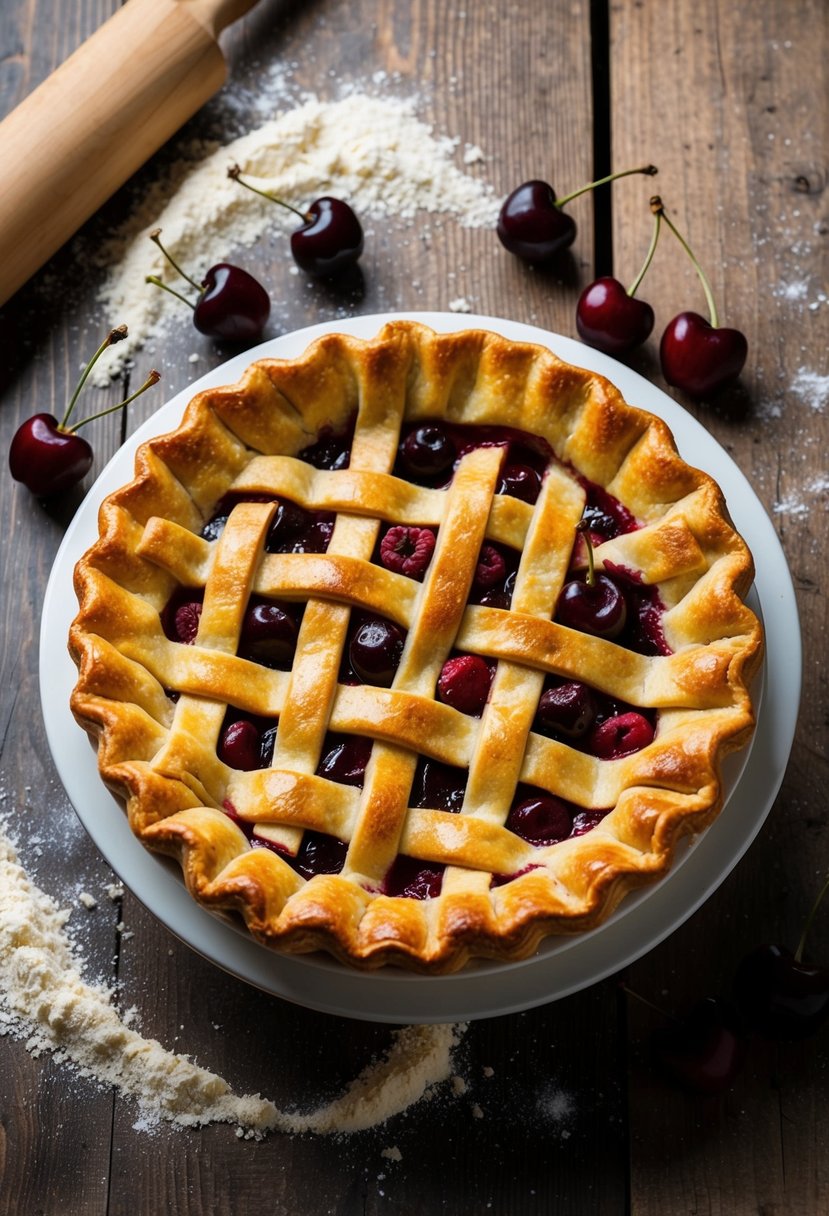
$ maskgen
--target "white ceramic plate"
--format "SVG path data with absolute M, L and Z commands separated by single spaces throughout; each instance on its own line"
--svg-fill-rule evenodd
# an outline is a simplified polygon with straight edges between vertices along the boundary
M 671 428 L 684 460 L 709 472 L 723 488 L 733 520 L 754 553 L 757 569 L 751 604 L 764 620 L 767 639 L 766 665 L 758 683 L 763 692 L 752 748 L 729 760 L 725 775 L 729 796 L 724 810 L 711 827 L 682 853 L 665 879 L 627 899 L 612 917 L 595 931 L 572 938 L 549 938 L 533 958 L 514 964 L 477 963 L 456 975 L 425 977 L 390 968 L 369 974 L 350 970 L 323 956 L 283 957 L 254 942 L 244 929 L 199 907 L 185 890 L 178 865 L 149 853 L 130 832 L 124 813 L 99 778 L 94 750 L 68 708 L 77 672 L 65 648 L 68 631 L 76 610 L 71 577 L 75 563 L 97 537 L 97 514 L 102 498 L 132 478 L 135 451 L 142 441 L 176 427 L 190 398 L 199 390 L 234 382 L 255 357 L 299 357 L 311 341 L 329 331 L 371 338 L 392 315 L 376 315 L 318 325 L 266 342 L 207 374 L 159 409 L 123 446 L 99 476 L 71 523 L 54 563 L 44 601 L 40 661 L 41 698 L 48 740 L 60 776 L 84 826 L 116 873 L 149 910 L 177 936 L 216 965 L 270 993 L 313 1009 L 343 1016 L 397 1023 L 448 1022 L 503 1014 L 549 1002 L 591 985 L 643 955 L 687 919 L 725 878 L 756 836 L 777 794 L 789 756 L 799 706 L 801 653 L 796 601 L 788 569 L 775 530 L 743 474 L 711 435 L 672 399 L 624 365 L 573 340 L 526 325 L 494 318 L 425 312 L 395 315 L 421 321 L 442 332 L 483 327 L 515 340 L 541 343 L 569 362 L 603 373 L 616 384 L 628 401 L 661 416 Z

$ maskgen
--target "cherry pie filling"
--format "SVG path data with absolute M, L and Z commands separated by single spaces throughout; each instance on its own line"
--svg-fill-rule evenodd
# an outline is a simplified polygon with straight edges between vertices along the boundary
M 641 526 L 623 504 L 601 487 L 568 470 L 587 495 L 579 532 L 574 538 L 571 565 L 554 614 L 555 621 L 645 655 L 670 654 L 660 622 L 664 610 L 657 587 L 643 584 L 636 572 L 606 563 L 590 585 L 585 569 L 585 551 Z M 441 421 L 404 426 L 393 474 L 422 488 L 448 489 L 460 458 L 478 447 L 501 447 L 505 454 L 496 492 L 535 504 L 547 469 L 556 459 L 543 440 L 504 427 L 456 426 Z M 532 730 L 602 760 L 615 760 L 639 751 L 655 738 L 657 711 L 627 705 L 582 682 L 552 675 L 545 677 Z M 353 607 L 338 682 L 390 688 L 404 647 L 406 631 L 392 620 Z M 542 789 L 518 785 L 505 827 L 533 846 L 547 847 L 592 830 L 610 809 L 578 807 Z M 262 666 L 289 672 L 305 605 L 251 597 L 245 610 L 237 654 Z M 458 712 L 479 718 L 484 712 L 497 663 L 482 656 L 453 651 L 444 663 L 436 687 L 436 699 Z M 228 800 L 223 808 L 254 847 L 273 849 L 303 877 L 341 872 L 348 843 L 324 832 L 305 830 L 295 855 L 239 816 Z M 247 771 L 271 767 L 277 723 L 228 708 L 216 747 L 219 759 L 232 769 Z M 266 553 L 326 553 L 336 518 L 331 512 L 309 510 L 280 497 L 265 543 Z M 372 560 L 390 571 L 422 582 L 435 549 L 437 527 L 382 523 Z M 481 546 L 468 603 L 509 610 L 521 553 L 505 545 L 486 542 Z M 468 772 L 422 755 L 417 763 L 408 805 L 459 814 L 464 802 Z M 346 786 L 362 788 L 373 744 L 368 738 L 327 733 L 316 774 Z M 383 878 L 381 893 L 420 900 L 439 896 L 446 865 L 399 854 Z M 178 586 L 161 612 L 162 629 L 169 640 L 191 646 L 197 637 L 204 591 Z M 325 432 L 298 457 L 319 469 L 338 470 L 348 466 L 354 425 L 341 434 Z M 273 496 L 230 492 L 219 501 L 200 534 L 207 542 L 219 540 L 234 504 L 244 501 L 273 502 Z M 500 886 L 524 874 L 532 865 L 517 873 L 492 875 L 492 886 Z

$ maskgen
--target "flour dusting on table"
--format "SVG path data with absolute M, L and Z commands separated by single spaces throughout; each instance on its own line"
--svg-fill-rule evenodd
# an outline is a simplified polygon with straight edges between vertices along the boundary
M 111 270 L 100 292 L 108 316 L 119 316 L 129 327 L 129 338 L 114 348 L 96 368 L 92 379 L 99 385 L 122 369 L 136 349 L 160 333 L 169 317 L 181 318 L 183 304 L 168 293 L 144 282 L 151 273 L 195 299 L 195 291 L 172 271 L 148 236 L 150 229 L 161 227 L 164 241 L 175 259 L 198 282 L 212 263 L 229 259 L 236 249 L 253 246 L 268 230 L 284 235 L 286 261 L 290 261 L 287 234 L 299 226 L 296 215 L 249 192 L 227 176 L 227 168 L 236 163 L 258 187 L 302 209 L 318 197 L 330 194 L 348 201 L 362 221 L 391 216 L 410 222 L 418 213 L 451 214 L 465 227 L 492 226 L 500 205 L 489 185 L 457 166 L 460 140 L 439 134 L 416 116 L 414 101 L 352 94 L 328 103 L 312 97 L 225 145 L 198 145 L 191 160 L 178 162 L 144 194 L 134 216 L 100 251 Z
M 214 1122 L 236 1122 L 242 1136 L 259 1137 L 269 1131 L 343 1134 L 369 1128 L 412 1106 L 433 1086 L 452 1075 L 452 1050 L 463 1034 L 464 1026 L 408 1027 L 395 1033 L 388 1055 L 368 1067 L 337 1100 L 310 1114 L 284 1113 L 259 1095 L 236 1095 L 225 1080 L 192 1062 L 186 1055 L 169 1052 L 157 1040 L 144 1039 L 131 1025 L 135 1010 L 119 1015 L 109 990 L 82 978 L 83 965 L 65 931 L 69 913 L 31 882 L 4 827 L 0 821 L 0 1033 L 26 1039 L 26 1048 L 35 1056 L 48 1052 L 97 1082 L 114 1086 L 138 1103 L 140 1114 L 136 1129 L 148 1129 L 164 1119 L 181 1126 L 195 1127 Z

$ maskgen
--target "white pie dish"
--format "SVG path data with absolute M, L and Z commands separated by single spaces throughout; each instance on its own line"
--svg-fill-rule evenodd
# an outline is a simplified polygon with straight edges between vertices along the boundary
M 487 327 L 511 339 L 545 344 L 566 360 L 602 372 L 618 386 L 628 401 L 663 417 L 673 431 L 683 459 L 710 472 L 723 488 L 734 522 L 756 556 L 757 578 L 750 605 L 763 616 L 767 635 L 765 684 L 753 749 L 731 758 L 725 772 L 731 796 L 716 823 L 678 859 L 670 875 L 630 899 L 600 928 L 574 938 L 550 938 L 534 958 L 511 964 L 480 963 L 456 975 L 420 977 L 392 969 L 368 973 L 353 971 L 322 957 L 289 957 L 273 953 L 250 938 L 244 930 L 205 911 L 192 901 L 176 868 L 144 850 L 98 776 L 94 751 L 84 743 L 67 705 L 76 674 L 64 643 L 75 609 L 70 583 L 75 563 L 97 536 L 97 509 L 104 496 L 131 478 L 136 447 L 150 436 L 175 428 L 190 397 L 201 389 L 235 381 L 250 361 L 263 356 L 294 357 L 323 332 L 342 331 L 361 337 L 372 337 L 391 316 L 375 316 L 317 326 L 269 342 L 224 364 L 163 406 L 116 454 L 84 501 L 57 555 L 44 605 L 41 645 L 41 679 L 44 716 L 56 766 L 81 819 L 113 868 L 143 903 L 183 940 L 221 967 L 277 995 L 332 1013 L 390 1021 L 447 1021 L 498 1014 L 555 999 L 603 977 L 649 949 L 686 918 L 725 877 L 761 826 L 782 780 L 796 720 L 799 691 L 799 635 L 791 581 L 773 528 L 740 471 L 709 434 L 672 400 L 624 366 L 576 342 L 523 325 L 489 318 L 425 313 L 408 316 L 441 331 Z M 509 971 L 509 984 L 492 983 L 494 971 Z

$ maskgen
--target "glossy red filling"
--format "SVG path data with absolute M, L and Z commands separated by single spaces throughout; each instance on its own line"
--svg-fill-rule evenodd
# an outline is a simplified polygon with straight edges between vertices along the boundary
M 505 450 L 497 492 L 535 503 L 547 468 L 556 459 L 545 441 L 510 428 L 458 426 L 437 421 L 406 425 L 401 434 L 395 474 L 418 485 L 447 488 L 460 458 L 474 448 L 498 446 Z M 657 713 L 618 702 L 578 682 L 552 677 L 545 681 L 533 730 L 611 761 L 647 745 L 653 736 Z M 368 683 L 386 687 L 392 683 L 406 633 L 389 619 L 353 609 L 339 678 L 342 683 Z M 538 848 L 590 831 L 609 812 L 581 809 L 543 791 L 520 786 L 505 826 Z M 645 654 L 670 654 L 662 627 L 663 606 L 656 588 L 644 585 L 635 572 L 608 565 L 603 572 L 624 599 L 624 625 L 612 639 L 617 645 Z M 239 651 L 244 658 L 288 671 L 304 605 L 258 601 L 249 605 Z M 335 521 L 333 513 L 308 510 L 281 498 L 265 544 L 270 553 L 322 553 L 328 548 Z M 277 724 L 229 709 L 216 750 L 225 763 L 242 771 L 271 765 Z M 382 525 L 372 560 L 419 582 L 425 577 L 437 542 L 436 527 Z M 469 602 L 508 610 L 521 555 L 509 547 L 488 542 L 481 548 Z M 332 836 L 306 830 L 297 857 L 253 835 L 253 826 L 242 822 L 229 802 L 224 809 L 255 847 L 271 847 L 305 877 L 342 870 L 348 845 Z M 462 807 L 468 773 L 421 757 L 410 794 L 410 805 L 455 813 Z M 483 674 L 467 656 L 452 655 L 446 662 L 435 696 L 462 712 L 480 715 L 488 693 Z M 583 517 L 595 546 L 640 526 L 627 508 L 601 487 L 572 472 L 587 494 Z M 316 773 L 343 784 L 361 787 L 371 750 L 370 740 L 328 734 Z M 439 895 L 445 866 L 399 855 L 386 875 L 381 888 L 385 894 L 420 899 Z M 169 640 L 192 645 L 198 628 L 203 592 L 179 587 L 161 613 L 162 628 Z M 298 457 L 323 470 L 348 468 L 354 424 L 341 433 L 326 431 Z M 272 495 L 227 493 L 217 505 L 201 534 L 209 542 L 219 539 L 233 505 L 240 501 L 275 501 Z M 519 875 L 493 875 L 492 886 L 499 886 Z M 583 579 L 582 562 L 568 577 Z M 584 555 L 574 542 L 574 557 Z

